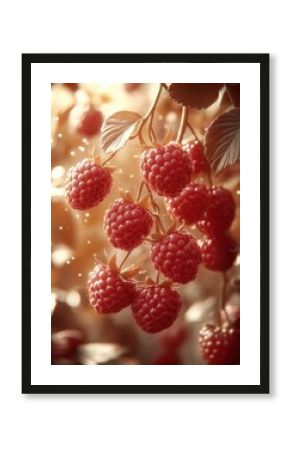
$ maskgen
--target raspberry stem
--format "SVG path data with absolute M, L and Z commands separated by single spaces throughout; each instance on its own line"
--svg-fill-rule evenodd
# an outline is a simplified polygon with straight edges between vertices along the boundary
M 153 122 L 154 115 L 156 107 L 162 91 L 163 85 L 161 82 L 156 96 L 154 100 L 149 109 L 145 115 L 142 120 L 142 122 L 139 128 L 138 135 L 140 143 L 140 145 L 146 145 L 143 136 L 143 129 L 148 119 L 149 119 L 148 131 L 150 139 L 154 143 L 156 143 L 157 139 L 154 131 L 152 126 Z
M 163 233 L 165 233 L 165 229 L 161 219 L 160 216 L 160 210 L 159 206 L 155 201 L 151 190 L 148 184 L 146 183 L 144 183 L 145 186 L 149 195 L 150 200 L 153 211 L 151 211 L 151 213 L 155 220 L 156 232 L 160 234 L 160 230 Z
M 190 130 L 196 141 L 198 141 L 201 145 L 202 143 L 202 141 L 198 136 L 196 132 L 192 126 L 187 119 L 186 125 L 189 130 Z
M 120 272 L 124 264 L 127 260 L 132 252 L 133 251 L 128 251 L 124 258 L 122 260 L 119 266 L 119 270 Z
M 213 183 L 212 178 L 210 173 L 208 171 L 207 175 L 209 186 L 213 186 Z
M 222 275 L 223 279 L 223 283 L 221 295 L 219 301 L 219 311 L 220 321 L 220 325 L 222 324 L 223 316 L 224 315 L 226 319 L 227 323 L 229 321 L 225 306 L 226 302 L 226 298 L 227 284 L 228 280 L 227 277 L 226 272 L 223 272 Z
M 154 209 L 153 214 L 158 214 L 160 213 L 160 209 L 158 204 L 155 201 L 151 190 L 147 183 L 144 183 L 150 198 L 151 205 L 153 208 Z
M 158 269 L 156 272 L 156 284 L 159 284 L 160 278 L 160 272 Z
M 104 166 L 117 154 L 119 150 L 116 151 L 110 154 L 110 156 L 102 162 L 102 166 Z
M 186 127 L 187 123 L 187 119 L 189 110 L 189 108 L 185 106 L 182 107 L 182 111 L 181 118 L 179 128 L 177 134 L 176 142 L 179 143 L 181 143 Z
M 145 184 L 144 181 L 141 181 L 140 185 L 139 185 L 136 197 L 136 202 L 138 202 L 140 200 L 142 192 L 143 192 L 144 184 Z

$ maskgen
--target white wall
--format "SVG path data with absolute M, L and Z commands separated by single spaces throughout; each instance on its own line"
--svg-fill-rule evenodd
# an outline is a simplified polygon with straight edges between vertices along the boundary
M 1 448 L 9 450 L 13 448 L 46 449 L 114 448 L 142 449 L 211 448 L 235 449 L 254 448 L 272 449 L 279 440 L 288 442 L 289 356 L 288 336 L 289 308 L 289 289 L 287 281 L 289 277 L 289 218 L 285 216 L 289 207 L 289 111 L 289 23 L 286 1 L 266 2 L 203 1 L 153 2 L 105 2 L 100 5 L 99 1 L 41 2 L 27 1 L 7 1 L 1 12 L 0 40 L 1 44 L 0 94 L 1 172 L 1 259 L 1 353 L 1 386 L 0 407 L 2 412 L 0 440 Z M 20 89 L 21 52 L 117 52 L 271 52 L 271 81 L 272 211 L 271 217 L 273 242 L 271 259 L 272 269 L 272 341 L 271 396 L 125 396 L 24 396 L 20 394 L 20 259 L 19 255 L 20 239 L 20 122 L 21 118 Z

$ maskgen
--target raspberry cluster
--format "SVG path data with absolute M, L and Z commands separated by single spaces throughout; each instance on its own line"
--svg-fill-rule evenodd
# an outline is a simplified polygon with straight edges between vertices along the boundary
M 140 166 L 143 183 L 148 190 L 151 203 L 138 202 L 127 196 L 115 200 L 107 209 L 104 219 L 104 228 L 109 241 L 113 247 L 130 252 L 141 245 L 145 239 L 151 243 L 151 261 L 158 272 L 157 281 L 160 272 L 168 279 L 162 283 L 150 281 L 141 282 L 133 279 L 137 269 L 125 271 L 113 264 L 97 264 L 89 276 L 88 283 L 90 304 L 101 314 L 116 313 L 130 306 L 135 320 L 141 329 L 149 333 L 157 333 L 171 326 L 179 314 L 182 304 L 179 293 L 173 288 L 172 283 L 189 283 L 195 279 L 201 262 L 208 270 L 225 272 L 231 267 L 237 256 L 237 244 L 228 232 L 235 217 L 235 203 L 231 192 L 225 188 L 211 185 L 207 186 L 201 182 L 200 176 L 206 174 L 211 181 L 210 168 L 201 143 L 183 145 L 175 142 L 171 142 L 166 145 L 158 145 L 143 152 L 140 159 Z M 112 184 L 112 177 L 110 170 L 95 161 L 85 159 L 70 170 L 65 188 L 65 196 L 72 209 L 85 210 L 97 206 L 109 194 Z M 239 358 L 239 329 L 236 325 L 223 324 L 222 326 L 206 325 L 200 330 L 200 346 L 204 360 L 209 364 L 236 364 Z M 99 133 L 103 118 L 100 112 L 91 107 L 82 118 L 76 131 L 89 137 Z M 168 211 L 172 217 L 181 227 L 175 225 L 166 231 L 158 226 L 160 218 L 152 206 L 154 205 L 153 192 L 163 197 Z M 189 231 L 180 231 L 184 225 L 195 225 L 204 236 L 202 243 L 198 243 Z M 174 360 L 167 353 L 165 361 Z M 131 91 L 135 85 L 131 84 L 126 89 Z M 154 223 L 156 232 L 150 236 Z

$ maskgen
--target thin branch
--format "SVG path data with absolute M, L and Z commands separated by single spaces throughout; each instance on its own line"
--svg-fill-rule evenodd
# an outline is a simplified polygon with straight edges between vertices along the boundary
M 128 252 L 127 253 L 121 262 L 121 264 L 119 266 L 119 271 L 121 270 L 124 264 L 125 263 L 132 252 L 132 250 Z
M 180 123 L 177 135 L 176 141 L 179 143 L 181 143 L 187 124 L 187 119 L 189 110 L 188 107 L 184 106 L 182 107 L 182 111 Z
M 222 273 L 223 279 L 223 283 L 222 290 L 219 301 L 219 308 L 220 322 L 221 325 L 222 321 L 222 315 L 223 313 L 227 321 L 229 321 L 228 315 L 226 311 L 225 304 L 226 306 L 226 300 L 227 282 L 227 277 L 226 272 L 224 272 Z

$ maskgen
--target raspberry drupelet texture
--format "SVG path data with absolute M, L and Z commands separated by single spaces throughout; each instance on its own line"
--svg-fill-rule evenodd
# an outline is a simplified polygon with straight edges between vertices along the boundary
M 195 223 L 201 219 L 206 209 L 207 205 L 207 189 L 205 185 L 193 183 L 190 183 L 185 187 L 179 195 L 173 198 L 168 198 L 167 201 L 168 209 L 172 216 L 177 219 L 183 221 L 187 224 L 190 225 Z
M 189 156 L 178 143 L 170 143 L 165 146 L 158 145 L 157 147 L 144 152 L 141 156 L 141 169 L 144 179 L 152 189 L 160 195 L 163 196 L 173 197 L 179 194 L 182 190 L 190 181 L 192 170 L 192 164 Z
M 206 157 L 204 153 L 204 150 L 202 146 L 199 142 L 197 142 L 193 144 L 187 144 L 182 148 L 189 153 L 192 163 L 192 174 L 194 177 L 203 173 L 209 173 L 210 171 L 210 167 Z
M 112 181 L 111 173 L 104 168 L 88 159 L 84 159 L 75 166 L 70 169 L 65 187 L 65 196 L 72 209 L 83 210 L 89 209 L 96 206 L 104 199 L 111 189 Z
M 201 255 L 199 246 L 190 234 L 182 232 L 173 232 L 152 245 L 151 254 L 151 258 L 157 270 L 160 270 L 165 276 L 178 283 L 186 283 L 193 280 L 196 276 L 199 264 L 201 263 Z
M 199 342 L 203 358 L 206 363 L 210 365 L 236 365 L 240 364 L 240 330 L 239 323 L 231 324 L 225 323 L 221 327 L 210 324 L 203 326 L 199 334 Z
M 77 132 L 85 136 L 90 137 L 91 137 L 99 133 L 103 122 L 103 116 L 101 112 L 93 107 L 94 106 L 90 106 L 88 110 L 84 112 L 77 127 Z
M 106 213 L 105 220 L 105 230 L 110 242 L 114 247 L 129 251 L 140 245 L 152 228 L 153 222 L 151 215 L 146 209 L 123 199 L 117 199 L 109 208 Z
M 88 288 L 89 286 L 89 300 L 91 305 L 100 313 L 116 313 L 131 304 L 136 294 L 135 287 L 133 283 L 127 280 L 118 272 L 114 271 L 102 264 L 98 264 L 89 275 Z
M 149 286 L 139 290 L 135 299 L 132 304 L 133 315 L 138 325 L 145 331 L 149 333 L 154 333 L 159 332 L 171 326 L 176 319 L 182 305 L 179 294 L 168 286 L 160 285 L 155 285 L 153 286 Z
M 233 264 L 236 258 L 238 251 L 238 247 L 236 242 L 231 236 L 227 235 L 223 235 L 216 237 L 212 237 L 205 239 L 201 247 L 201 249 L 203 264 L 209 269 L 215 271 L 225 271 L 229 269 Z
M 211 186 L 213 187 L 208 188 L 208 192 L 207 196 L 208 200 L 208 204 L 202 218 L 198 223 L 199 229 L 204 233 L 208 235 L 216 235 L 221 234 L 228 230 L 234 218 L 235 212 L 235 203 L 232 195 L 230 191 L 221 187 Z

